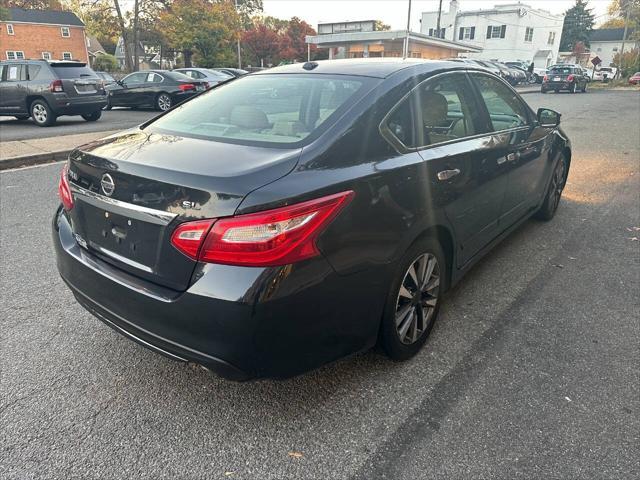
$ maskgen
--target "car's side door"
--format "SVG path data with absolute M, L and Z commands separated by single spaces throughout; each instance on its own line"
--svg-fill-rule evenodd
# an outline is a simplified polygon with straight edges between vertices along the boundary
M 500 215 L 500 230 L 504 231 L 528 213 L 536 206 L 544 192 L 545 185 L 551 165 L 548 153 L 549 145 L 548 131 L 539 127 L 530 109 L 512 88 L 496 77 L 480 72 L 470 72 L 470 76 L 482 100 L 483 110 L 488 117 L 492 132 L 493 152 L 493 160 L 508 177 L 507 185 Z
M 141 103 L 148 106 L 155 106 L 156 98 L 159 93 L 163 90 L 163 85 L 161 85 L 165 82 L 165 78 L 162 75 L 155 72 L 149 72 L 146 77 L 144 84 L 141 89 Z
M 459 71 L 440 74 L 421 83 L 412 93 L 418 117 L 418 151 L 425 163 L 426 172 L 425 197 L 431 203 L 427 209 L 443 209 L 455 232 L 458 266 L 465 264 L 497 235 L 499 213 L 506 186 L 506 179 L 500 167 L 492 157 L 493 147 L 491 137 L 487 137 L 488 126 L 485 118 L 480 115 L 480 107 L 473 88 L 466 73 Z
M 8 113 L 27 113 L 28 106 L 26 104 L 26 98 L 27 94 L 25 82 L 27 81 L 27 68 L 26 64 L 12 63 L 7 63 L 2 70 L 2 75 L 0 83 L 0 111 Z
M 110 94 L 110 102 L 112 106 L 129 106 L 134 107 L 140 105 L 140 90 L 146 77 L 146 73 L 138 72 L 129 75 L 122 79 L 119 85 L 120 88 L 114 88 Z

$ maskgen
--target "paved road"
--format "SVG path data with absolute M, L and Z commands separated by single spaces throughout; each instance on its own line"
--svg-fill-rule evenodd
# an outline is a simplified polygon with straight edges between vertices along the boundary
M 56 275 L 48 228 L 55 205 L 57 165 L 0 173 L 1 321 L 0 477 L 4 479 L 45 478 L 199 478 L 375 479 L 480 478 L 575 479 L 636 478 L 640 475 L 639 402 L 640 329 L 639 320 L 639 233 L 640 147 L 636 128 L 640 121 L 640 98 L 636 92 L 596 92 L 585 95 L 527 95 L 532 106 L 544 105 L 563 111 L 563 124 L 574 141 L 575 153 L 566 193 L 554 222 L 528 222 L 480 263 L 449 295 L 426 349 L 406 364 L 393 364 L 376 352 L 359 355 L 286 382 L 232 383 L 211 377 L 202 370 L 165 360 L 118 335 L 81 309 Z
M 60 116 L 55 126 L 43 128 L 34 124 L 32 120 L 18 121 L 11 117 L 0 117 L 0 139 L 4 141 L 25 140 L 91 132 L 110 131 L 129 128 L 133 127 L 155 116 L 158 112 L 151 110 L 134 110 L 117 108 L 110 111 L 103 111 L 102 118 L 95 122 L 87 122 L 79 116 Z

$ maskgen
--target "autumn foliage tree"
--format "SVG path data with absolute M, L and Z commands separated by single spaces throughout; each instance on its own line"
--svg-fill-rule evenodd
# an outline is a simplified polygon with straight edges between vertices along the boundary
M 279 32 L 262 23 L 257 23 L 251 29 L 244 32 L 242 36 L 242 43 L 246 52 L 250 55 L 251 64 L 263 66 L 277 64 L 280 59 L 280 53 L 284 39 L 283 35 Z

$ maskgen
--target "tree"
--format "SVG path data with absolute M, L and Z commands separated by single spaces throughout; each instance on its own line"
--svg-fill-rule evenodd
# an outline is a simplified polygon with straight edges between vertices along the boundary
M 116 57 L 112 55 L 108 54 L 101 54 L 96 57 L 94 63 L 93 68 L 98 71 L 103 71 L 112 72 L 118 69 L 118 63 Z
M 280 33 L 262 23 L 258 23 L 251 29 L 243 33 L 242 38 L 242 42 L 245 48 L 249 53 L 251 58 L 255 63 L 255 65 L 262 65 L 277 64 L 280 59 L 280 52 L 283 44 L 284 36 Z
M 76 14 L 85 25 L 86 30 L 90 35 L 95 36 L 107 52 L 115 52 L 116 44 L 121 32 L 117 17 L 114 14 L 113 5 L 110 0 L 67 0 L 67 7 Z
M 240 20 L 232 2 L 217 2 L 213 3 L 206 0 L 174 0 L 172 4 L 160 14 L 157 24 L 160 31 L 164 32 L 164 37 L 168 46 L 175 50 L 183 52 L 185 67 L 191 67 L 194 54 L 201 65 L 206 66 L 213 66 L 225 64 L 233 60 L 233 43 L 236 39 L 235 32 L 239 30 Z
M 374 23 L 374 30 L 377 31 L 387 31 L 391 29 L 390 25 L 384 23 L 380 20 L 376 20 Z
M 640 70 L 640 50 L 637 48 L 630 50 L 625 50 L 621 58 L 620 52 L 616 54 L 612 62 L 621 69 L 621 74 L 624 78 Z
M 590 46 L 589 39 L 590 34 L 593 28 L 595 17 L 592 12 L 592 10 L 587 8 L 587 4 L 586 0 L 576 0 L 576 4 L 565 12 L 565 16 L 562 35 L 560 43 L 560 51 L 572 51 L 577 42 L 582 42 L 588 47 Z
M 612 0 L 608 8 L 608 13 L 611 18 L 600 27 L 603 28 L 625 28 L 625 20 L 627 12 L 629 13 L 628 20 L 628 33 L 627 40 L 640 40 L 640 0 Z
M 307 57 L 307 51 L 306 36 L 311 36 L 316 35 L 316 31 L 306 22 L 294 16 L 288 23 L 281 41 L 281 48 L 279 54 L 279 58 L 294 61 L 305 61 Z M 310 48 L 311 54 L 315 54 L 317 47 L 311 44 Z
M 48 10 L 65 10 L 60 0 L 2 0 L 1 6 L 7 8 L 21 8 L 25 9 Z

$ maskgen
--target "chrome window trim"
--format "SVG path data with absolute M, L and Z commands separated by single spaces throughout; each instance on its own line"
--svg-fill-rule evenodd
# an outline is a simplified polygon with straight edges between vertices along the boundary
M 158 225 L 168 225 L 177 215 L 176 213 L 166 212 L 118 200 L 90 191 L 70 182 L 70 186 L 74 199 L 78 198 L 91 205 L 126 217 Z

